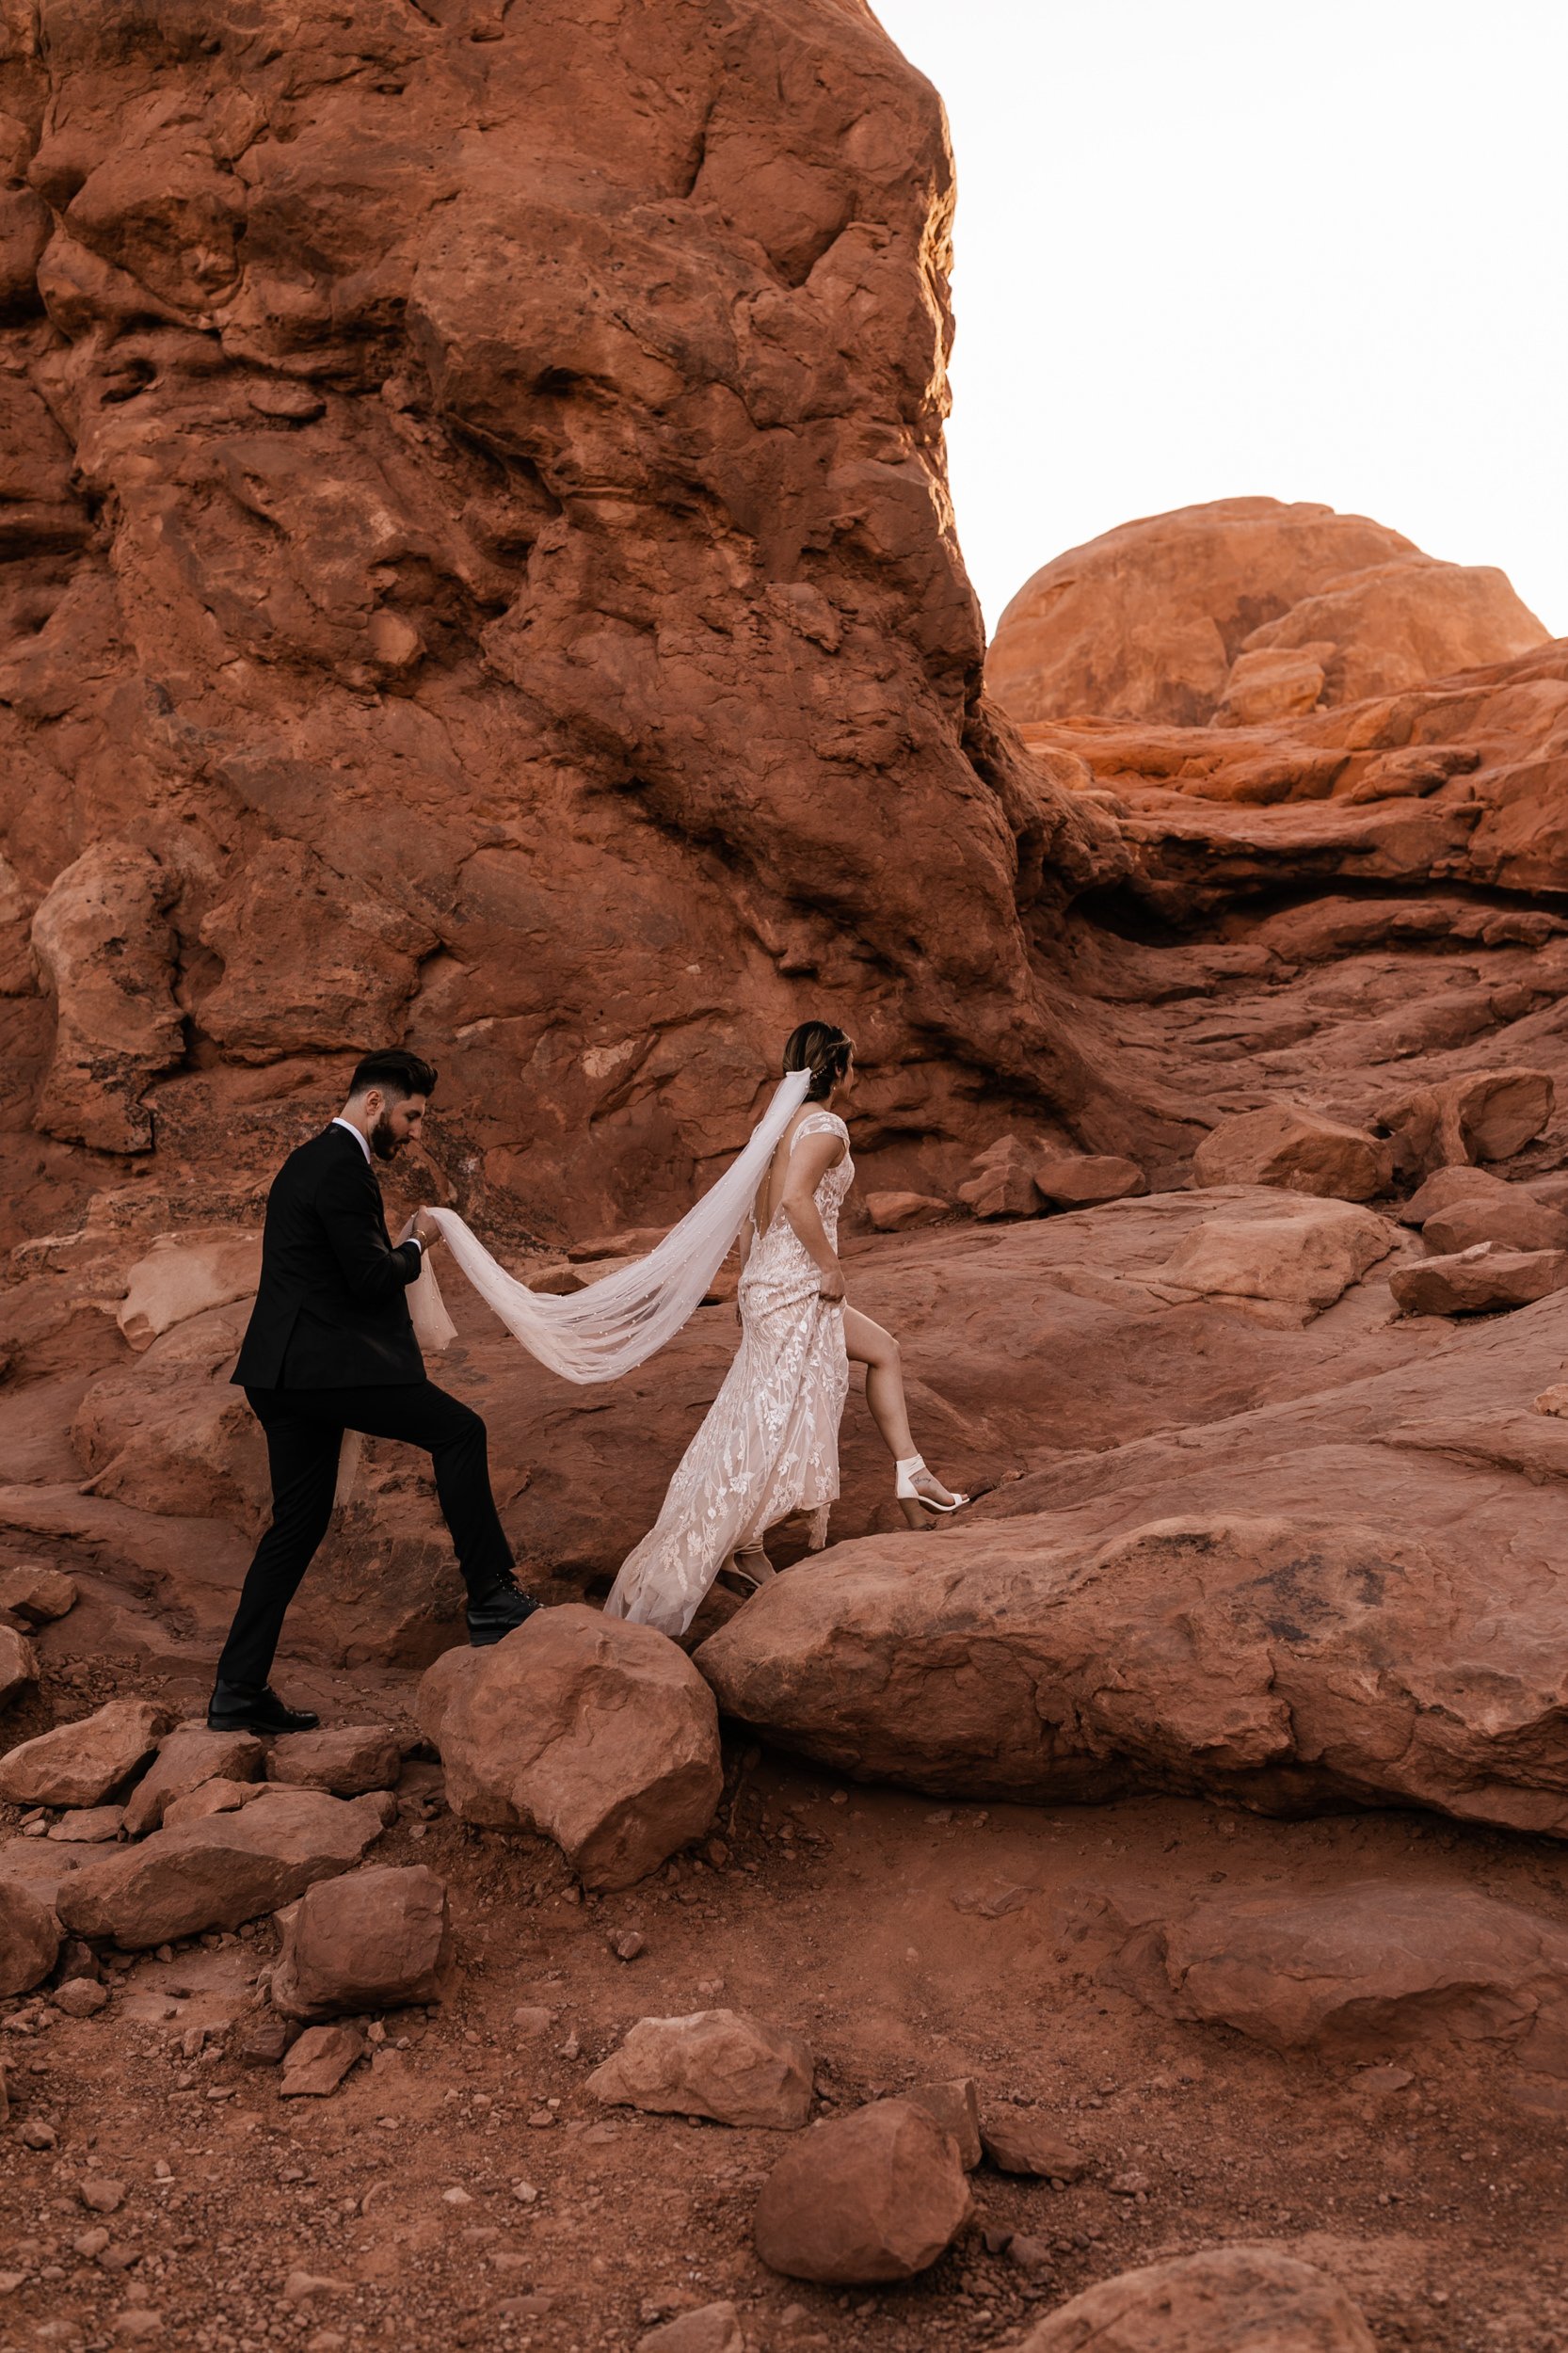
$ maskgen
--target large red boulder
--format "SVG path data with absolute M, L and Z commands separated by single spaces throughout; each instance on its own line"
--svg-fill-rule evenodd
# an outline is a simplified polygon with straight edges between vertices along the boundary
M 654 1629 L 605 1617 L 584 1606 L 537 1610 L 523 1625 L 491 1647 L 450 1652 L 429 1671 L 419 1691 L 419 1721 L 441 1752 L 449 1802 L 461 1818 L 477 1823 L 536 1830 L 555 1840 L 586 1884 L 601 1888 L 630 1886 L 710 1826 L 723 1785 L 717 1715 L 710 1689 L 680 1648 Z

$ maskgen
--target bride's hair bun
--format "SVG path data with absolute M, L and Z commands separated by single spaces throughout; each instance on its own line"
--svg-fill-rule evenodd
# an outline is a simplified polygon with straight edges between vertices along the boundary
M 781 1067 L 785 1073 L 807 1070 L 812 1074 L 807 1100 L 822 1100 L 844 1079 L 854 1053 L 854 1042 L 841 1029 L 819 1020 L 809 1020 L 797 1025 L 785 1045 Z

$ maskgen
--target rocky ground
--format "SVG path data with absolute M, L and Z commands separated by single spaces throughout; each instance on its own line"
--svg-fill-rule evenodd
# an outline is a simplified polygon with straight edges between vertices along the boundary
M 1552 1714 L 1548 1605 L 1560 1419 L 1532 1410 L 1568 1350 L 1561 1292 L 1479 1320 L 1398 1315 L 1390 1284 L 1427 1246 L 1380 1207 L 1234 1184 L 1037 1218 L 863 1236 L 849 1250 L 853 1294 L 902 1330 L 921 1433 L 948 1474 L 990 1486 L 969 1520 L 923 1537 L 896 1531 L 863 1407 L 851 1401 L 840 1548 L 744 1607 L 717 1595 L 693 1632 L 698 1660 L 742 1715 L 766 1683 L 768 1744 L 727 1730 L 719 1802 L 703 1833 L 633 1886 L 604 1888 L 568 1843 L 459 1819 L 449 1806 L 417 1658 L 346 1659 L 330 1611 L 356 1548 L 342 1533 L 280 1678 L 334 1722 L 383 1723 L 398 1736 L 394 1814 L 364 1863 L 432 1868 L 448 1890 L 454 1947 L 440 1999 L 350 2011 L 365 2043 L 336 2090 L 286 2094 L 266 1987 L 284 1937 L 271 1913 L 140 1951 L 101 1935 L 0 2008 L 9 2092 L 0 2343 L 193 2345 L 619 2346 L 713 2303 L 735 2305 L 734 2331 L 692 2345 L 1011 2345 L 1091 2284 L 1180 2250 L 1262 2242 L 1340 2283 L 1383 2345 L 1544 2351 L 1568 2329 L 1560 2199 L 1568 2079 L 1568 1881 Z M 951 2078 L 972 2077 L 990 2138 L 1009 2114 L 1069 2145 L 1053 2178 L 976 2170 L 971 2214 L 940 2259 L 906 2283 L 814 2284 L 764 2265 L 752 2235 L 760 2193 L 794 2134 L 601 2104 L 587 2079 L 636 2020 L 719 2009 L 793 2028 L 809 2046 L 815 2118 Z M 147 1570 L 163 1532 L 217 1527 L 134 1512 L 66 1525 L 63 1481 L 8 1491 L 4 1555 L 72 1575 L 79 1597 L 57 1618 L 12 1611 L 38 1668 L 5 1719 L 9 1747 L 126 1697 L 188 1717 L 203 1701 L 219 1608 L 244 1549 L 236 1530 L 180 1602 L 178 1562 Z M 555 1556 L 554 1599 L 600 1587 L 733 1344 L 729 1308 L 703 1309 L 653 1385 L 562 1399 L 454 1297 L 467 1337 L 454 1384 L 486 1402 L 503 1462 L 530 1465 L 506 1512 L 527 1548 Z M 1126 1530 L 1245 1507 L 1296 1530 L 1385 1521 L 1385 1549 L 1423 1540 L 1445 1576 L 1449 1615 L 1346 1619 L 1340 1580 L 1367 1569 L 1320 1543 L 1331 1640 L 1275 1642 L 1272 1682 L 1293 1690 L 1295 1762 L 1248 1751 L 1254 1654 L 1225 1580 L 1162 1593 L 1144 1564 L 1085 1588 L 1083 1562 Z M 126 1849 L 61 1840 L 87 1809 L 5 1804 L 0 1881 Z M 1050 1754 L 1017 1757 L 1009 1660 L 1029 1657 L 1036 1692 L 1075 1691 Z M 1398 1929 L 1304 1971 L 1296 1948 L 1368 1887 Z M 840 1633 L 803 1714 L 778 1664 L 824 1608 Z M 887 1577 L 904 1611 L 893 1753 L 874 1659 Z M 1170 1627 L 1225 1610 L 1215 1691 L 1190 1681 Z M 1428 1702 L 1458 1660 L 1474 1701 L 1439 1753 Z M 1317 1218 L 1370 1220 L 1377 1247 L 1321 1267 Z M 1099 1654 L 1066 1649 L 1064 1599 L 1083 1589 Z M 948 1657 L 933 1590 L 970 1610 L 964 1658 Z M 82 1969 L 109 1990 L 102 2008 L 56 1998 Z M 1225 1960 L 1217 1977 L 1193 1941 L 1218 1916 Z M 972 1596 L 1014 1579 L 977 1638 Z M 1325 1687 L 1345 1721 L 1314 1731 Z M 1053 1786 L 1101 1803 L 1029 1802 Z M 1228 1710 L 1220 1752 L 1200 1717 Z

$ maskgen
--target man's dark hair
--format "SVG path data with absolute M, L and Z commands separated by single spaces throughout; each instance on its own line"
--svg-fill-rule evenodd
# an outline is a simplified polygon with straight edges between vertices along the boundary
M 375 1087 L 392 1098 L 401 1100 L 415 1096 L 428 1097 L 435 1089 L 439 1073 L 433 1065 L 408 1049 L 392 1048 L 374 1051 L 361 1059 L 354 1069 L 349 1091 L 350 1098 Z

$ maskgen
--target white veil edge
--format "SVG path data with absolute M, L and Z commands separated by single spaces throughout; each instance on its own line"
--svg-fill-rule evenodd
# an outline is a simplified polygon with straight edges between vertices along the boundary
M 751 1209 L 762 1176 L 788 1123 L 810 1090 L 809 1071 L 787 1072 L 747 1143 L 729 1167 L 648 1256 L 567 1297 L 536 1293 L 504 1269 L 454 1210 L 431 1209 L 458 1268 L 520 1344 L 560 1377 L 583 1385 L 617 1379 L 648 1359 L 673 1337 L 702 1301 Z M 428 1257 L 408 1296 L 421 1347 L 440 1352 L 456 1335 Z

